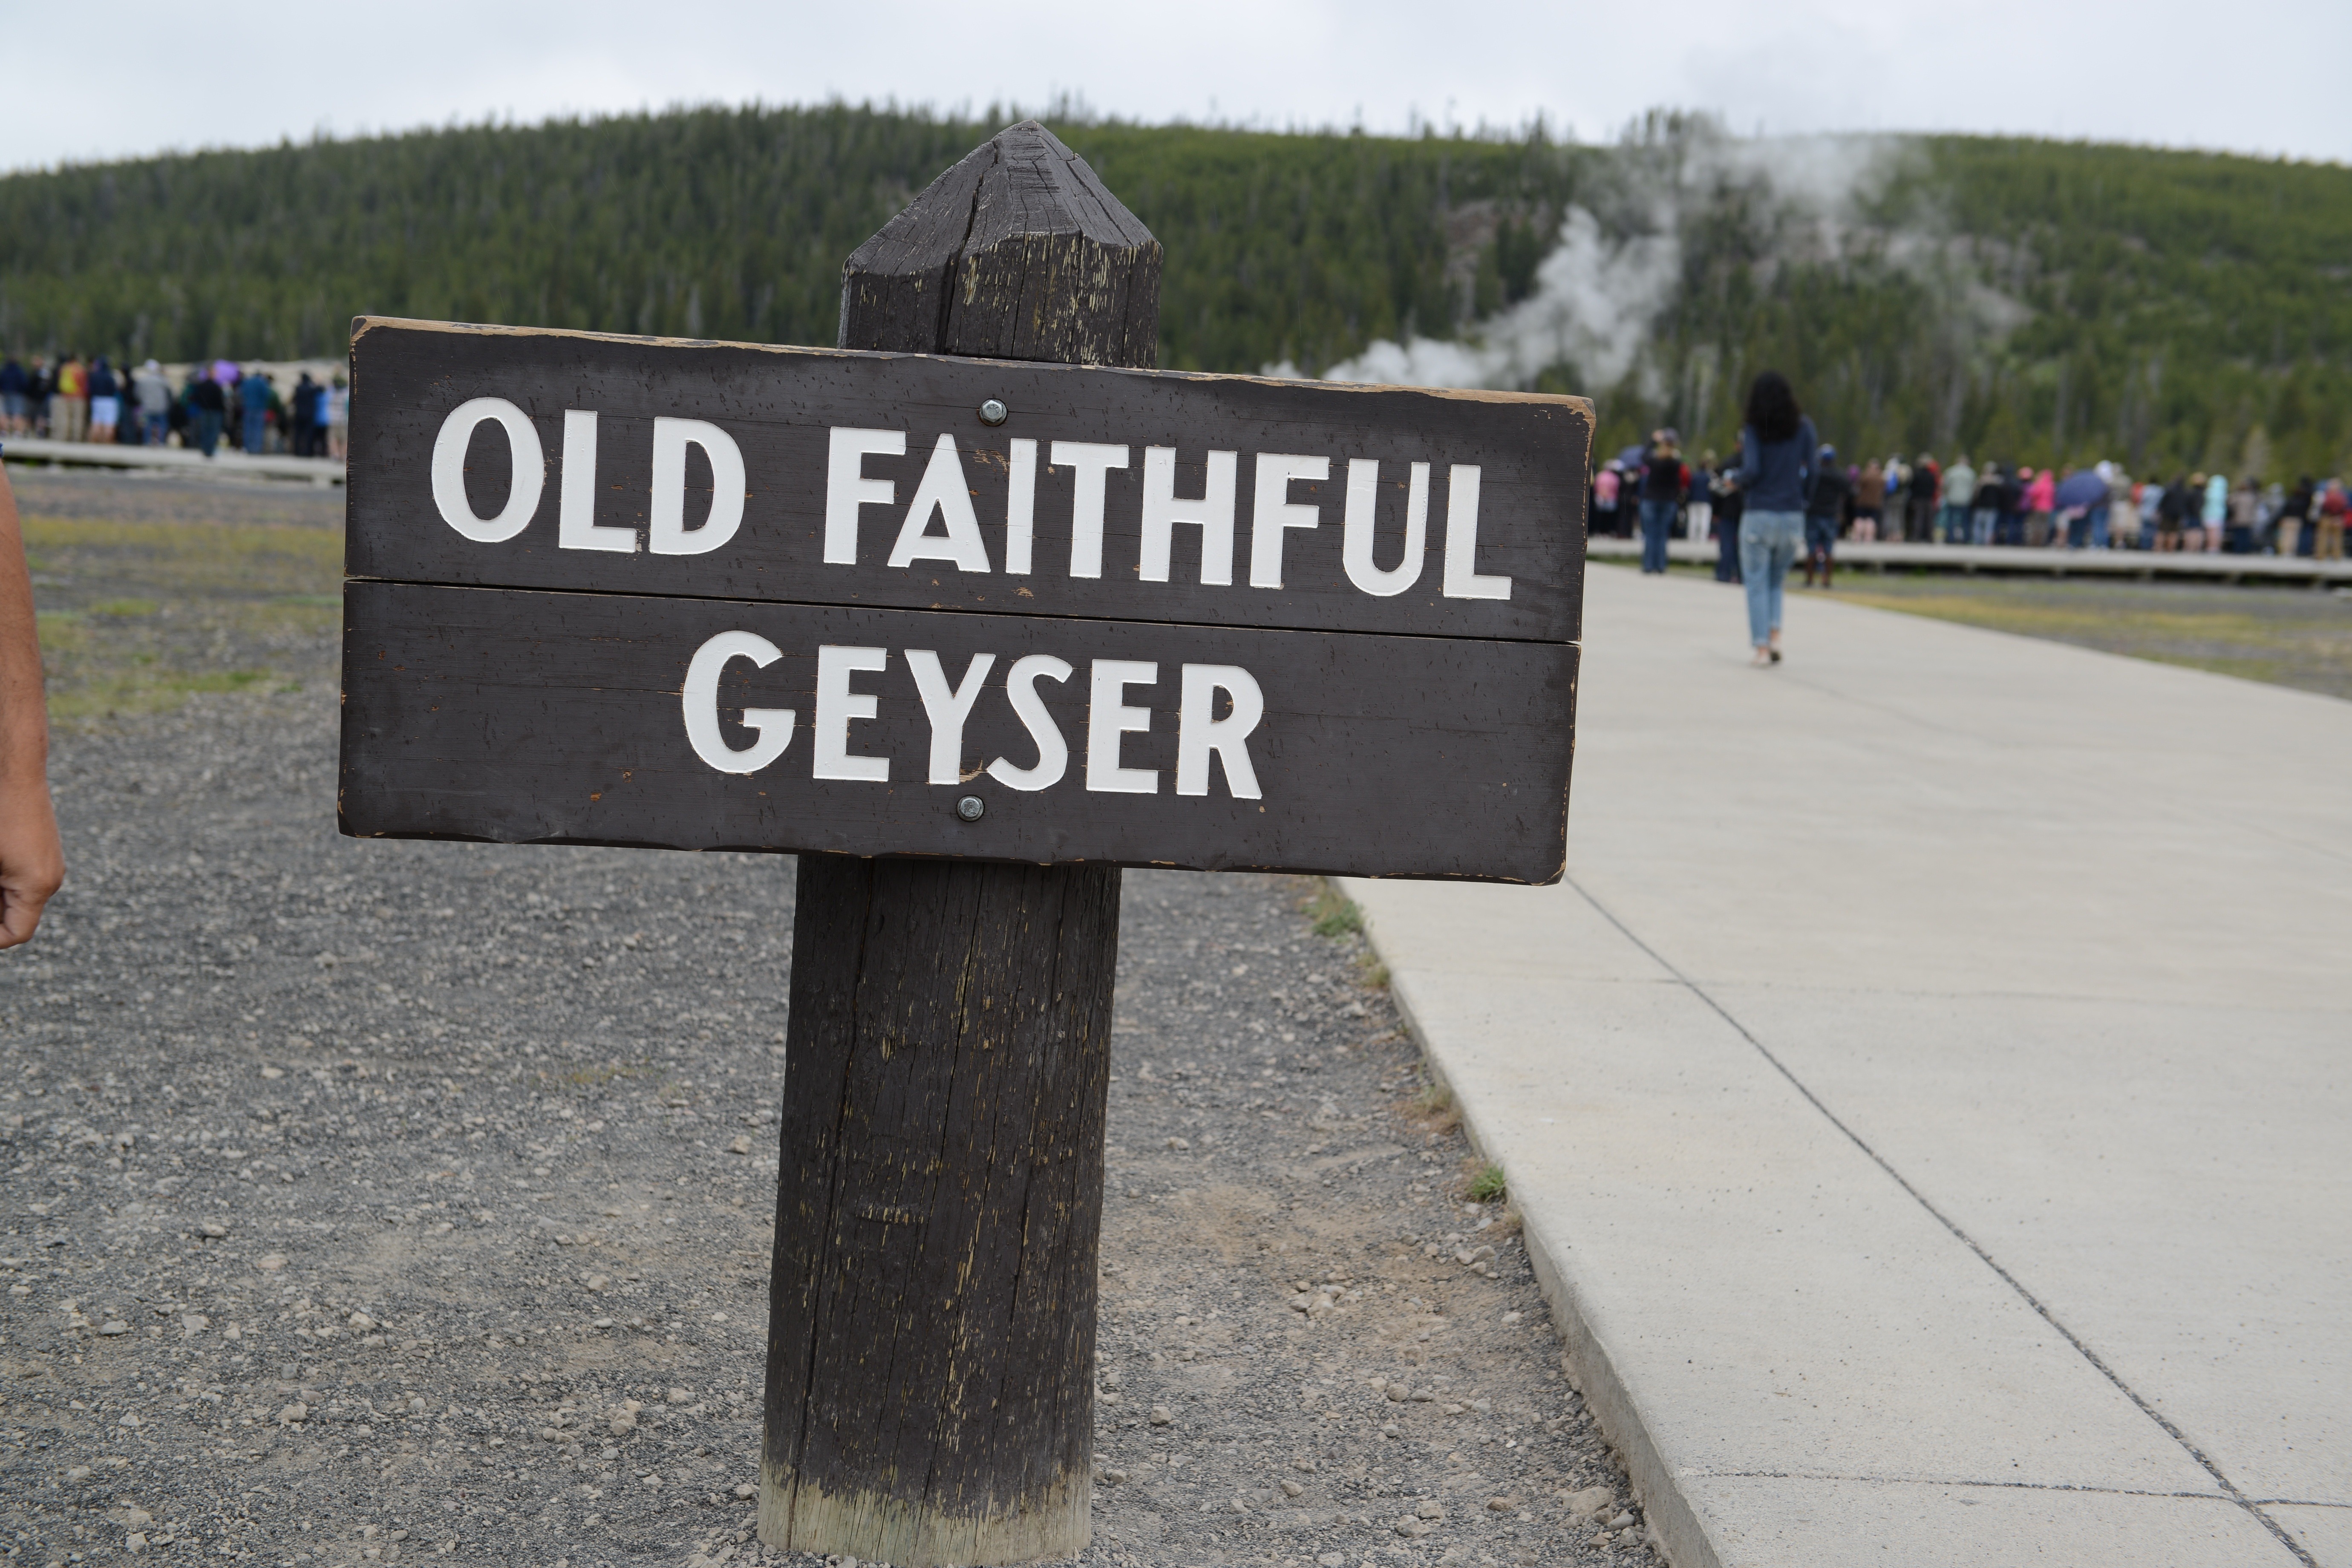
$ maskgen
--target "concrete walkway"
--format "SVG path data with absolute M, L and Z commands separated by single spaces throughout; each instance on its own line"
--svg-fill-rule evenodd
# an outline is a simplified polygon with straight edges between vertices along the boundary
M 1750 670 L 1738 589 L 1593 568 L 1568 883 L 1545 889 L 1349 880 L 1404 1005 L 1482 1146 L 1504 1164 L 1584 1388 L 1621 1447 L 1678 1564 L 2352 1564 L 2352 703 L 1793 595 L 1785 666 Z
M 1835 552 L 1840 569 L 1953 572 L 1970 574 L 2125 579 L 2175 582 L 2290 584 L 2316 587 L 2352 585 L 2352 561 L 2200 552 L 2098 550 L 1840 542 Z M 1588 541 L 1590 557 L 1638 562 L 1642 548 L 1639 539 L 1600 536 Z M 1669 557 L 1675 562 L 1715 563 L 1720 552 L 1715 542 L 1677 538 L 1669 542 Z
M 200 473 L 253 479 L 298 479 L 321 487 L 345 483 L 346 465 L 339 460 L 276 455 L 251 455 L 224 446 L 210 458 L 192 448 L 65 442 L 28 437 L 11 437 L 5 443 L 7 461 L 160 471 L 184 477 Z

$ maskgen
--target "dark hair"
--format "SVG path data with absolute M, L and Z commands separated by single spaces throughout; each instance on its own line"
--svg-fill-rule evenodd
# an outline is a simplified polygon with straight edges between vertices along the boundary
M 1771 444 L 1795 437 L 1802 415 L 1792 387 L 1785 376 L 1777 371 L 1767 370 L 1757 375 L 1751 384 L 1745 407 L 1745 422 L 1756 430 L 1759 439 Z

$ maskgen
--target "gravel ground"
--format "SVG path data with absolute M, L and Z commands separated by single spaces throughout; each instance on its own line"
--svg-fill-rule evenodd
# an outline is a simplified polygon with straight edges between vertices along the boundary
M 191 695 L 180 708 L 60 736 L 54 762 L 70 878 L 38 940 L 0 960 L 0 1558 L 12 1563 L 232 1560 L 270 1563 L 793 1562 L 749 1542 L 791 925 L 792 863 L 776 858 L 346 841 L 332 830 L 333 684 L 320 647 L 286 651 L 302 688 Z M 1349 912 L 1296 879 L 1129 872 L 1114 1045 L 1099 1360 L 1096 1563 L 1337 1565 L 1652 1562 L 1622 1475 L 1570 1388 L 1507 1209 L 1464 1201 L 1475 1167 L 1443 1107 L 1431 1104 Z

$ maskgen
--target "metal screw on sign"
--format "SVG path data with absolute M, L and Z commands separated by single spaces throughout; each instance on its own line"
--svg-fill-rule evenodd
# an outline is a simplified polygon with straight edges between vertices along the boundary
M 980 797 L 968 795 L 961 798 L 956 805 L 956 814 L 962 821 L 971 822 L 979 820 L 984 814 L 984 803 Z
M 1005 403 L 996 398 L 991 398 L 982 402 L 979 409 L 979 416 L 983 424 L 992 426 L 1003 426 L 1009 417 L 1009 409 Z

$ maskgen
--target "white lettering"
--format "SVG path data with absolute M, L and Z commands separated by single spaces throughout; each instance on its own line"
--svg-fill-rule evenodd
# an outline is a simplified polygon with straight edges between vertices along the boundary
M 1150 716 L 1149 708 L 1124 704 L 1125 687 L 1157 683 L 1157 664 L 1147 661 L 1097 659 L 1091 668 L 1086 787 L 1089 792 L 1157 794 L 1157 770 L 1122 767 L 1119 754 L 1123 733 L 1149 731 Z
M 497 397 L 477 397 L 461 404 L 445 418 L 434 446 L 431 468 L 432 493 L 443 521 L 462 535 L 478 542 L 500 542 L 518 535 L 531 521 L 542 493 L 545 477 L 545 457 L 535 426 L 514 403 Z M 465 487 L 465 459 L 475 428 L 487 420 L 496 420 L 505 431 L 509 444 L 512 477 L 507 503 L 494 518 L 483 519 L 474 512 Z
M 1222 758 L 1230 797 L 1258 800 L 1262 795 L 1244 742 L 1264 716 L 1264 698 L 1257 681 L 1244 669 L 1237 666 L 1185 664 L 1181 668 L 1176 794 L 1201 797 L 1208 794 L 1211 752 Z M 1223 720 L 1213 718 L 1216 693 L 1222 689 L 1231 697 L 1232 711 Z
M 1049 655 L 1035 654 L 1022 658 L 1011 667 L 1005 681 L 1008 698 L 1038 750 L 1039 759 L 1034 767 L 1021 768 L 999 755 L 987 768 L 988 774 L 1013 789 L 1027 792 L 1041 791 L 1060 781 L 1066 770 L 1068 756 L 1067 743 L 1034 687 L 1039 678 L 1065 683 L 1074 671 L 1068 662 Z
M 1050 449 L 1051 465 L 1074 468 L 1075 479 L 1069 574 L 1073 578 L 1100 578 L 1102 542 L 1105 521 L 1106 473 L 1112 468 L 1126 469 L 1129 465 L 1129 447 L 1055 440 Z
M 774 762 L 788 747 L 797 717 L 794 710 L 745 708 L 740 721 L 760 734 L 753 745 L 739 751 L 728 745 L 719 720 L 719 686 L 728 661 L 737 658 L 750 658 L 756 668 L 765 668 L 782 657 L 780 649 L 766 639 L 750 632 L 732 629 L 711 637 L 698 648 L 690 662 L 682 691 L 684 726 L 695 753 L 711 768 L 726 773 L 753 774 Z
M 907 514 L 887 564 L 897 569 L 918 560 L 945 560 L 965 572 L 988 573 L 991 568 L 961 464 L 951 435 L 940 436 Z M 937 512 L 946 531 L 942 536 L 928 532 L 930 517 Z
M 863 472 L 863 459 L 869 455 L 904 456 L 907 447 L 905 432 L 841 427 L 830 430 L 825 513 L 824 560 L 828 564 L 856 564 L 860 507 L 870 504 L 887 504 L 895 500 L 895 481 L 866 478 Z
M 1393 596 L 1409 589 L 1419 577 L 1424 562 L 1430 463 L 1411 463 L 1402 556 L 1397 568 L 1382 571 L 1374 563 L 1378 477 L 1378 461 L 1361 458 L 1349 460 L 1344 516 L 1343 565 L 1352 584 L 1374 596 Z
M 1004 571 L 1009 574 L 1027 574 L 1032 569 L 1037 442 L 1033 438 L 1014 438 L 1010 442 Z
M 1476 574 L 1475 563 L 1481 469 L 1477 465 L 1454 464 L 1449 469 L 1449 493 L 1444 562 L 1444 595 L 1469 599 L 1508 600 L 1513 580 L 1507 575 Z
M 847 724 L 854 720 L 872 720 L 877 712 L 877 697 L 851 691 L 851 674 L 859 671 L 880 671 L 887 668 L 887 651 L 879 647 L 824 645 L 819 647 L 813 741 L 814 758 L 813 776 L 819 779 L 887 782 L 890 759 L 850 754 L 848 751 Z
M 740 525 L 745 501 L 745 469 L 739 446 L 723 430 L 709 422 L 664 416 L 655 418 L 648 543 L 651 553 L 699 555 L 719 548 L 732 539 Z M 686 447 L 690 444 L 701 446 L 710 464 L 713 479 L 710 507 L 705 521 L 693 531 L 685 527 Z
M 559 548 L 635 552 L 639 546 L 634 528 L 596 524 L 593 521 L 596 496 L 597 414 L 593 411 L 566 410 L 564 416 L 564 443 L 559 507 Z
M 961 782 L 961 747 L 964 726 L 996 656 L 980 652 L 971 657 L 959 687 L 949 688 L 938 654 L 932 650 L 910 649 L 906 653 L 931 731 L 928 782 L 934 784 L 953 784 Z
M 1167 582 L 1170 578 L 1172 526 L 1192 524 L 1202 528 L 1202 584 L 1211 585 L 1232 584 L 1236 484 L 1237 453 L 1210 450 L 1206 460 L 1203 496 L 1197 500 L 1181 500 L 1174 495 L 1176 449 L 1154 447 L 1146 448 L 1141 516 L 1140 577 L 1144 581 Z
M 1329 469 L 1328 458 L 1261 452 L 1255 461 L 1250 584 L 1255 587 L 1280 589 L 1283 584 L 1284 532 L 1289 529 L 1315 529 L 1318 524 L 1320 510 L 1314 504 L 1291 502 L 1287 500 L 1289 484 L 1296 479 L 1327 480 Z

